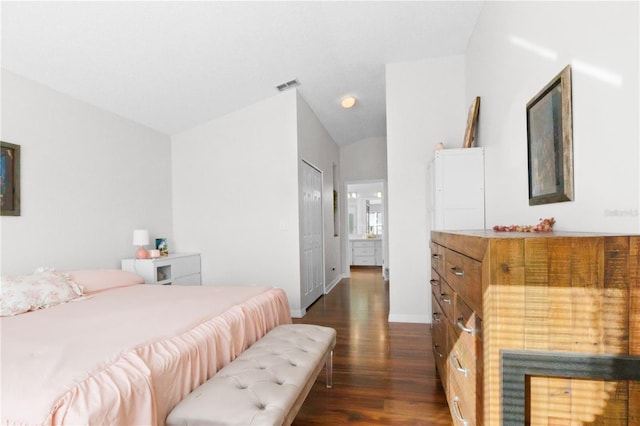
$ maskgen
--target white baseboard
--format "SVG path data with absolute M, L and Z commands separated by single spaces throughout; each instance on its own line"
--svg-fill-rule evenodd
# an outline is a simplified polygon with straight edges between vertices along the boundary
M 393 314 L 389 313 L 388 322 L 407 323 L 430 323 L 428 316 L 422 315 L 413 315 Z
M 325 288 L 325 294 L 329 294 L 329 293 L 344 277 L 343 275 L 339 275 L 327 286 Z
M 306 309 L 302 309 L 300 310 L 290 310 L 291 316 L 293 318 L 303 318 L 306 314 Z

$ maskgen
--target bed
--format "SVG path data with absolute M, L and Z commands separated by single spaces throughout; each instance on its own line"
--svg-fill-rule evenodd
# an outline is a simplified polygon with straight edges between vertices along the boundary
M 1 423 L 13 425 L 29 424 L 162 425 L 171 408 L 276 325 L 292 323 L 286 293 L 280 288 L 262 287 L 176 286 L 141 285 L 140 276 L 122 271 L 76 271 L 64 275 L 80 286 L 81 294 L 66 302 L 0 319 L 1 341 Z M 9 299 L 3 287 L 3 304 Z

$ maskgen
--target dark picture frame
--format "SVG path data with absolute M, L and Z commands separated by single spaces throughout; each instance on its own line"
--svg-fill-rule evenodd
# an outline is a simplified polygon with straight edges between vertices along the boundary
M 0 216 L 20 216 L 21 213 L 20 206 L 21 195 L 20 190 L 20 145 L 0 141 Z
M 476 127 L 478 119 L 480 103 L 480 97 L 476 97 L 472 103 L 469 109 L 466 126 L 463 143 L 463 148 L 471 148 L 475 139 L 475 135 Z
M 155 241 L 155 248 L 159 251 L 161 256 L 167 256 L 169 253 L 168 243 L 166 238 L 156 238 Z
M 574 196 L 573 165 L 572 104 L 571 69 L 568 65 L 526 104 L 527 124 L 528 168 L 529 188 L 529 205 L 536 205 L 568 201 L 572 201 Z

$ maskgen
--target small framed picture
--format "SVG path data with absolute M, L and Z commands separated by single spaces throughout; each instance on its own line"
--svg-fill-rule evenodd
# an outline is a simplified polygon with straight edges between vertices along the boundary
M 472 103 L 469 109 L 466 126 L 463 143 L 463 148 L 468 148 L 472 147 L 475 139 L 475 135 L 479 112 L 480 102 L 480 97 L 476 97 Z
M 156 241 L 155 246 L 157 250 L 159 250 L 161 256 L 167 256 L 169 253 L 168 246 L 166 238 L 156 238 L 155 243 Z
M 20 216 L 20 145 L 13 144 L 5 142 L 0 142 L 0 210 L 2 216 Z

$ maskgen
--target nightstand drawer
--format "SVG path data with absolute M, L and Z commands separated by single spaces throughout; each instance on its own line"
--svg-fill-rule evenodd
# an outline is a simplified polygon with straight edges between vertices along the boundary
M 196 253 L 177 253 L 168 255 L 163 257 L 151 259 L 123 259 L 121 263 L 123 270 L 136 273 L 144 278 L 146 284 L 177 285 L 201 285 L 201 262 L 200 254 Z
M 194 274 L 194 272 L 200 272 L 200 255 L 194 255 L 192 256 L 176 257 L 172 262 L 173 276 L 177 278 L 182 277 L 188 275 Z

